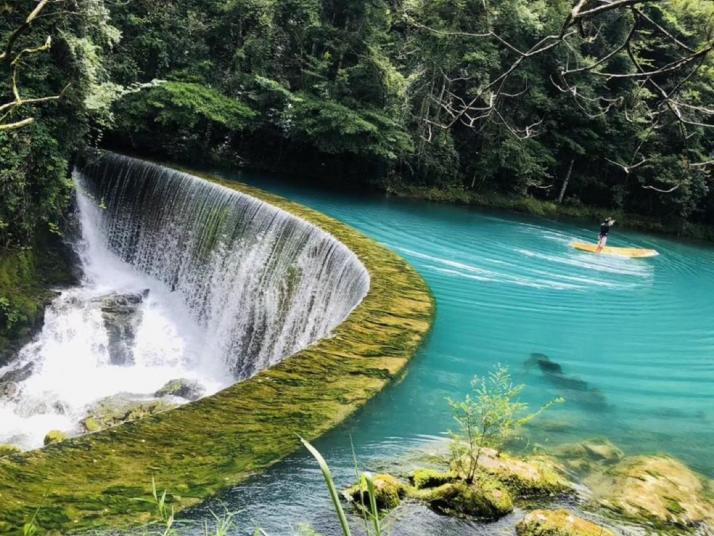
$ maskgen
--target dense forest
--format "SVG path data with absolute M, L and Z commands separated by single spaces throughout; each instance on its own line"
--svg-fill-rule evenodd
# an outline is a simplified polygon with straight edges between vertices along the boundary
M 368 183 L 385 189 L 418 186 L 545 199 L 563 203 L 623 210 L 664 220 L 714 223 L 714 194 L 710 187 L 714 142 L 714 108 L 714 3 L 707 0 L 580 0 L 172 0 L 161 2 L 150 0 L 6 0 L 0 3 L 0 89 L 4 99 L 0 105 L 0 249 L 30 244 L 37 230 L 59 232 L 71 197 L 70 164 L 86 147 L 103 146 L 183 163 L 298 170 L 301 175 L 325 178 L 345 186 Z

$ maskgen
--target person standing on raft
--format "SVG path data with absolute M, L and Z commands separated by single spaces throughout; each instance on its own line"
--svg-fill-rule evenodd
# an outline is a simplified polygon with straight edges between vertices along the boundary
M 598 239 L 597 250 L 598 253 L 601 252 L 606 245 L 608 236 L 610 229 L 616 222 L 613 218 L 607 217 L 600 225 L 600 231 Z

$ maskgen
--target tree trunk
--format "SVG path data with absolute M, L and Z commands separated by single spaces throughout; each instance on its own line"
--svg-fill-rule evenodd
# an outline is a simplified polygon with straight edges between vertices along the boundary
M 558 204 L 562 204 L 567 188 L 572 172 L 574 165 L 575 159 L 573 158 L 570 162 L 568 171 L 561 188 L 558 198 Z

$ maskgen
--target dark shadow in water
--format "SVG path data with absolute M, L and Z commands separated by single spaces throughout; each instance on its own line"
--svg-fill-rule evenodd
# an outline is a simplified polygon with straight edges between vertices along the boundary
M 547 355 L 540 353 L 532 353 L 530 357 L 525 363 L 527 371 L 535 366 L 540 370 L 544 378 L 556 388 L 565 399 L 593 411 L 606 411 L 614 409 L 608 403 L 606 398 L 599 389 L 592 387 L 585 381 L 576 377 L 566 375 L 563 370 L 560 364 L 551 360 Z

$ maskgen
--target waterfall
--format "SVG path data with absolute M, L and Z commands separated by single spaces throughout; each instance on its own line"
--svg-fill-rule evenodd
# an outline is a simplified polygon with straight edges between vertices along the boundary
M 77 434 L 79 421 L 96 400 L 122 392 L 149 398 L 170 379 L 187 378 L 200 383 L 206 395 L 253 375 L 326 336 L 359 304 L 369 289 L 369 274 L 354 254 L 330 234 L 282 210 L 234 190 L 171 169 L 112 153 L 103 153 L 74 174 L 82 239 L 76 244 L 85 277 L 81 286 L 63 291 L 48 308 L 42 333 L 21 351 L 14 363 L 0 370 L 0 443 L 14 443 L 29 449 L 40 445 L 42 437 L 51 427 Z

